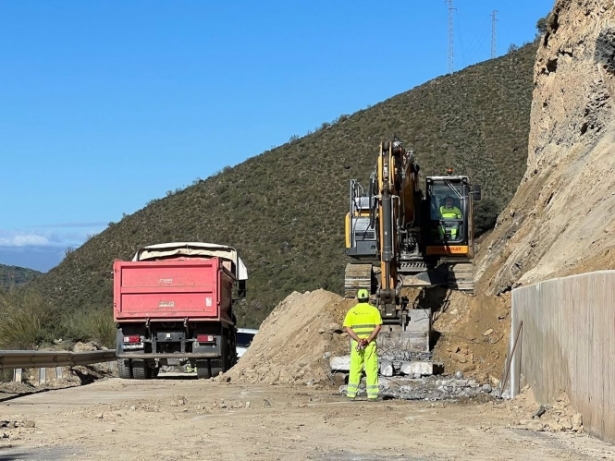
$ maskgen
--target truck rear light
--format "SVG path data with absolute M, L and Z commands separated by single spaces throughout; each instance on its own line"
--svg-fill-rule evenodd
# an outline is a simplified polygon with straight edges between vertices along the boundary
M 211 335 L 197 335 L 197 342 L 200 343 L 214 343 L 215 341 L 215 336 Z
M 124 343 L 134 344 L 137 343 L 141 343 L 141 337 L 137 335 L 133 335 L 129 336 L 124 336 L 123 341 L 124 339 Z

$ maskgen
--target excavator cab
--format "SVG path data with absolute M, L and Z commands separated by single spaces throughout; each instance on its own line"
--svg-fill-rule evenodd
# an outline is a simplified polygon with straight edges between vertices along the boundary
M 426 193 L 427 209 L 429 215 L 425 221 L 429 224 L 425 228 L 426 254 L 436 256 L 472 256 L 472 243 L 473 237 L 472 220 L 473 201 L 480 200 L 480 186 L 471 186 L 468 176 L 454 176 L 433 176 L 425 178 L 427 187 Z

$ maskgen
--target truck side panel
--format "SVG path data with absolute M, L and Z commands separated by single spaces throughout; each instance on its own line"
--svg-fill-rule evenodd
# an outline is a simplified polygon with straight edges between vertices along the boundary
M 173 320 L 186 319 L 208 321 L 220 321 L 221 303 L 223 312 L 231 306 L 228 298 L 228 282 L 232 283 L 222 267 L 219 259 L 186 258 L 167 260 L 130 262 L 118 261 L 114 262 L 114 317 L 116 321 L 135 321 L 148 319 Z

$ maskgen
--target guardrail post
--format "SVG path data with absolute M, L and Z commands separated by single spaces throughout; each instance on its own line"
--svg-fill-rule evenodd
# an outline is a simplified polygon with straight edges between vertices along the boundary
M 55 370 L 56 375 L 56 379 L 62 379 L 63 377 L 63 372 L 62 367 L 56 367 Z
M 22 383 L 22 369 L 20 368 L 18 368 L 13 370 L 13 381 L 17 383 Z
M 44 368 L 39 368 L 39 385 L 44 384 L 46 381 L 46 369 Z

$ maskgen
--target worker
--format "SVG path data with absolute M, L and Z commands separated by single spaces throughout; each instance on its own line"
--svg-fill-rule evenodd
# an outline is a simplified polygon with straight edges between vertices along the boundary
M 357 293 L 358 303 L 348 311 L 343 324 L 346 332 L 351 337 L 351 350 L 349 379 L 347 389 L 347 397 L 353 401 L 357 394 L 363 369 L 365 370 L 367 396 L 369 401 L 377 401 L 379 392 L 378 377 L 378 363 L 376 339 L 382 325 L 382 320 L 379 310 L 375 307 L 369 304 L 369 292 L 365 289 L 360 289 Z
M 447 219 L 462 219 L 462 214 L 460 209 L 454 206 L 454 202 L 452 197 L 448 196 L 445 199 L 445 204 L 440 207 L 440 212 L 442 219 L 446 220 Z
M 445 221 L 448 220 L 453 220 L 462 219 L 462 215 L 461 210 L 454 205 L 453 197 L 447 196 L 444 201 L 444 205 L 440 207 L 440 211 L 441 219 Z M 446 225 L 445 223 L 441 223 L 439 227 L 440 238 L 444 239 L 447 229 L 449 230 L 451 238 L 456 240 L 459 228 L 458 223 Z

